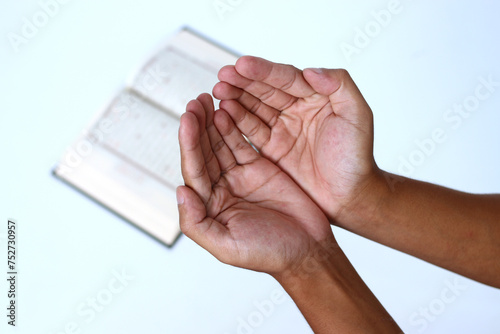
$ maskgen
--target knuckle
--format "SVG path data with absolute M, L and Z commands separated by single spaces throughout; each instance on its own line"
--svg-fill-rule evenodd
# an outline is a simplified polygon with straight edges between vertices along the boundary
M 266 101 L 270 99 L 275 93 L 276 89 L 275 88 L 271 88 L 261 94 L 261 99 L 262 101 Z
M 252 127 L 251 127 L 247 133 L 247 136 L 252 137 L 256 135 L 259 131 L 261 127 L 261 123 L 260 122 L 256 122 L 256 124 Z
M 343 80 L 347 79 L 351 79 L 351 77 L 349 73 L 346 69 L 342 68 L 337 70 L 339 77 Z
M 280 88 L 282 90 L 287 90 L 293 86 L 297 80 L 298 78 L 299 72 L 295 67 L 291 66 L 292 69 L 294 74 L 292 78 L 283 84 Z
M 213 149 L 214 153 L 220 152 L 224 146 L 225 144 L 222 139 L 218 141 L 213 145 Z

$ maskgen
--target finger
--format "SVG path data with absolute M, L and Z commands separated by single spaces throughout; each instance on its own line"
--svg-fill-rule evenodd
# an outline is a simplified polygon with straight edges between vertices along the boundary
M 221 135 L 224 141 L 231 151 L 237 163 L 241 165 L 247 164 L 252 162 L 259 158 L 260 156 L 245 139 L 225 110 L 221 109 L 215 112 L 214 120 L 215 124 Z
M 281 113 L 277 110 L 269 106 L 251 94 L 226 82 L 219 82 L 214 86 L 213 93 L 215 97 L 222 101 L 225 100 L 236 100 L 245 108 L 257 116 L 265 123 L 271 127 L 273 127 Z
M 205 204 L 209 200 L 211 193 L 211 184 L 201 146 L 200 141 L 200 132 L 198 120 L 194 114 L 189 112 L 187 112 L 182 115 L 180 122 L 179 135 L 179 139 L 181 155 L 181 164 L 182 174 L 186 185 L 193 189 L 203 201 Z
M 317 92 L 315 91 L 304 78 L 300 70 L 290 65 L 274 63 L 261 58 L 249 56 L 243 56 L 238 59 L 235 65 L 235 68 L 237 72 L 248 79 L 264 83 L 297 98 L 302 98 L 310 96 Z
M 214 107 L 213 100 L 210 94 L 206 93 L 201 93 L 197 98 L 197 99 L 202 105 L 204 109 L 207 113 L 214 112 Z
M 348 119 L 353 120 L 371 116 L 371 110 L 365 100 L 358 88 L 347 71 L 342 69 L 314 69 L 310 68 L 304 70 L 304 77 L 318 93 L 329 97 L 330 102 L 334 110 L 335 114 L 343 116 Z
M 186 111 L 194 114 L 197 118 L 200 131 L 200 143 L 207 170 L 211 183 L 215 183 L 220 175 L 220 170 L 219 165 L 211 147 L 209 137 L 206 129 L 207 117 L 210 113 L 213 113 L 214 107 L 210 95 L 206 94 L 202 94 L 195 100 L 189 102 L 186 107 Z
M 216 127 L 214 123 L 214 112 L 212 112 L 207 114 L 207 130 L 210 146 L 211 144 L 211 149 L 215 156 L 219 167 L 218 171 L 219 174 L 216 179 L 218 181 L 220 177 L 220 172 L 229 170 L 237 164 L 235 159 L 231 151 L 224 141 L 219 131 Z
M 240 88 L 246 91 L 250 94 L 256 97 L 269 106 L 279 110 L 284 110 L 294 103 L 297 99 L 297 97 L 291 95 L 279 89 L 261 81 L 250 79 L 237 72 L 235 66 L 225 66 L 219 72 L 218 77 L 220 81 L 223 81 Z
M 268 142 L 271 136 L 271 129 L 258 117 L 251 113 L 235 100 L 228 100 L 226 101 L 221 101 L 220 105 L 229 115 L 237 127 L 252 143 L 259 151 Z
M 228 252 L 223 246 L 229 241 L 229 233 L 226 227 L 214 219 L 206 216 L 206 208 L 202 201 L 191 188 L 183 186 L 179 186 L 176 191 L 179 211 L 179 221 L 182 232 L 202 247 L 219 259 L 221 253 Z

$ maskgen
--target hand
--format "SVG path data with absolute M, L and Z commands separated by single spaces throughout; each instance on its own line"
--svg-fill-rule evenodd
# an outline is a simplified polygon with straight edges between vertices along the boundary
M 393 333 L 401 332 L 393 321 L 385 321 L 390 317 L 356 272 L 335 241 L 328 221 L 324 214 L 302 190 L 278 167 L 255 151 L 243 137 L 225 110 L 215 112 L 211 98 L 208 94 L 203 94 L 187 105 L 187 111 L 181 118 L 179 133 L 182 169 L 185 185 L 177 189 L 181 228 L 184 233 L 224 263 L 271 274 L 292 297 L 315 333 L 353 332 L 357 331 Z
M 260 58 L 246 56 L 240 58 L 235 65 L 222 68 L 219 73 L 220 82 L 214 88 L 213 93 L 215 97 L 221 100 L 220 106 L 226 110 L 238 127 L 249 139 L 262 155 L 275 163 L 295 180 L 302 188 L 320 207 L 334 223 L 347 228 L 354 222 L 357 209 L 362 206 L 365 190 L 381 176 L 373 158 L 373 119 L 371 110 L 346 70 L 312 69 L 299 70 L 293 66 L 273 63 Z
M 188 104 L 187 111 L 181 118 L 179 137 L 181 149 L 182 173 L 186 184 L 177 189 L 181 228 L 184 233 L 224 263 L 277 275 L 283 272 L 291 270 L 313 254 L 320 245 L 336 243 L 327 218 L 306 194 L 277 166 L 261 156 L 247 143 L 230 118 L 224 110 L 214 111 L 212 99 L 209 94 L 203 94 Z

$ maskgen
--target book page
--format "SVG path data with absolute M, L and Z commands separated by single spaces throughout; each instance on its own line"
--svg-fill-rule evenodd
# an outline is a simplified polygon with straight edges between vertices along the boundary
M 54 174 L 125 219 L 131 222 L 158 240 L 171 246 L 180 234 L 177 207 L 175 196 L 175 187 L 183 183 L 180 167 L 180 152 L 177 136 L 180 115 L 185 111 L 186 104 L 203 92 L 211 93 L 213 86 L 218 82 L 217 75 L 219 69 L 226 64 L 234 64 L 236 56 L 186 29 L 178 34 L 164 47 L 142 66 L 140 71 L 132 80 L 131 87 L 120 92 L 79 138 L 73 143 L 54 170 Z
M 192 33 L 188 30 L 182 30 L 169 44 L 154 55 L 141 69 L 132 82 L 132 88 L 144 97 L 148 99 L 179 116 L 185 111 L 186 104 L 200 94 L 205 92 L 211 94 L 213 86 L 218 82 L 217 73 L 222 66 L 235 63 L 237 57 Z

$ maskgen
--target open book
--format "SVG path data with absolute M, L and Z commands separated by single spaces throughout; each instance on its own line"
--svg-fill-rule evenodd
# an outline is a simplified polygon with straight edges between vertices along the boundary
M 237 56 L 185 28 L 176 35 L 145 64 L 133 78 L 130 85 L 116 96 L 104 111 L 99 113 L 86 130 L 66 152 L 54 170 L 55 175 L 168 246 L 172 245 L 180 234 L 175 188 L 183 182 L 180 166 L 180 151 L 177 137 L 180 117 L 189 101 L 205 91 L 210 93 L 217 80 L 217 71 L 226 64 L 234 64 Z

